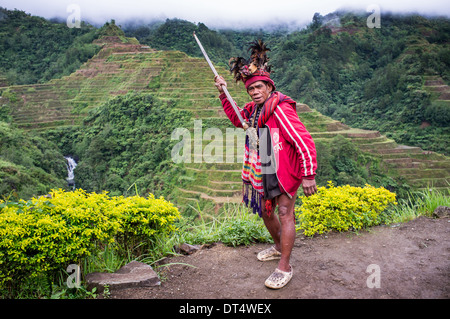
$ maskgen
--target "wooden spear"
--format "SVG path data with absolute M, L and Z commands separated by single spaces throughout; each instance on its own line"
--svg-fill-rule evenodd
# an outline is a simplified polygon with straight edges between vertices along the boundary
M 231 104 L 236 114 L 244 129 L 245 130 L 250 127 L 246 121 L 245 121 L 241 115 L 239 110 L 236 104 L 229 93 L 226 87 L 222 85 L 222 88 L 228 100 Z M 194 31 L 193 35 L 201 50 L 208 64 L 216 77 L 218 74 L 215 68 L 209 58 L 201 43 L 198 38 Z

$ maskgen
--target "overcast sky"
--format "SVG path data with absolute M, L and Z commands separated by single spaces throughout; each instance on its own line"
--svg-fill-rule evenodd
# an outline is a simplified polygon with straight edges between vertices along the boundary
M 408 13 L 412 12 L 430 15 L 444 15 L 450 18 L 450 0 L 429 0 L 425 1 L 409 0 L 318 0 L 312 1 L 292 0 L 166 0 L 31 0 L 0 0 L 0 6 L 11 10 L 16 8 L 31 14 L 47 18 L 58 17 L 66 19 L 72 13 L 67 11 L 69 4 L 76 4 L 80 9 L 81 20 L 102 24 L 114 18 L 119 24 L 129 19 L 141 19 L 147 21 L 156 19 L 177 18 L 187 20 L 195 23 L 202 22 L 211 28 L 244 27 L 261 27 L 268 24 L 276 24 L 283 21 L 301 26 L 310 23 L 315 12 L 325 15 L 338 9 L 345 8 L 353 8 L 366 11 L 367 7 L 372 4 L 378 5 L 382 12 Z

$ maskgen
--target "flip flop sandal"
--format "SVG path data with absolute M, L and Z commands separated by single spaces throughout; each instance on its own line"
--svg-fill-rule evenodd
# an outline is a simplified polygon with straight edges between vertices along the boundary
M 288 284 L 291 279 L 293 274 L 293 270 L 291 265 L 291 269 L 290 272 L 286 272 L 279 270 L 281 269 L 276 268 L 274 272 L 269 276 L 265 282 L 265 286 L 272 289 L 278 289 L 282 288 Z
M 280 259 L 281 257 L 281 252 L 277 251 L 274 246 L 271 247 L 262 251 L 258 253 L 257 258 L 258 260 L 263 261 L 267 261 L 271 260 Z

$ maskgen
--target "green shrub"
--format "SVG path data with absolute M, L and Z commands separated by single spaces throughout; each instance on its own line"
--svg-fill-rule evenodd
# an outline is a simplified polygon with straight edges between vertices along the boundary
M 157 254 L 160 238 L 165 238 L 165 236 L 177 230 L 174 224 L 181 216 L 177 208 L 163 198 L 155 199 L 154 195 L 151 194 L 146 198 L 138 196 L 126 197 L 120 196 L 115 198 L 115 206 L 112 211 L 117 213 L 120 217 L 122 231 L 120 235 L 116 237 L 118 244 L 123 250 L 128 252 L 134 250 L 138 256 L 144 253 L 151 254 L 149 251 L 153 251 Z
M 295 208 L 299 223 L 297 230 L 302 229 L 307 236 L 311 236 L 317 233 L 320 234 L 331 230 L 344 231 L 351 229 L 357 230 L 362 228 L 379 224 L 382 222 L 383 218 L 382 212 L 391 204 L 396 204 L 395 199 L 395 194 L 387 190 L 382 187 L 376 188 L 367 184 L 364 188 L 358 187 L 347 186 L 334 187 L 333 182 L 328 182 L 328 188 L 324 187 L 319 187 L 317 193 L 309 197 L 301 196 L 302 205 Z
M 176 207 L 162 198 L 156 199 L 151 195 L 147 198 L 135 196 L 126 198 L 122 197 L 111 197 L 105 192 L 99 194 L 86 192 L 80 189 L 73 192 L 66 192 L 62 190 L 53 190 L 48 197 L 33 198 L 31 201 L 7 202 L 0 201 L 0 288 L 10 287 L 9 289 L 16 287 L 25 279 L 42 276 L 51 277 L 55 272 L 65 268 L 72 263 L 79 263 L 84 258 L 98 252 L 99 248 L 112 244 L 116 244 L 120 247 L 126 246 L 123 240 L 127 239 L 134 243 L 141 241 L 153 241 L 157 238 L 175 230 L 173 223 L 180 215 Z

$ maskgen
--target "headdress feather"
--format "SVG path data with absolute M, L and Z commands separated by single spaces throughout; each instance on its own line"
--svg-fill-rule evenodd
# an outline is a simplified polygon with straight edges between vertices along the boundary
M 233 76 L 237 83 L 239 80 L 243 80 L 243 76 L 247 75 L 246 74 L 247 60 L 241 57 L 232 57 L 229 61 L 230 68 L 230 72 L 234 75 Z
M 242 57 L 233 57 L 229 60 L 230 70 L 236 82 L 241 81 L 245 82 L 247 78 L 252 76 L 256 71 L 270 73 L 271 71 L 271 67 L 268 63 L 269 59 L 266 54 L 270 50 L 262 40 L 256 40 L 253 42 L 249 42 L 250 46 L 248 51 L 251 51 L 250 59 L 247 60 Z
M 251 57 L 250 55 L 251 62 L 249 67 L 253 73 L 258 69 L 262 71 L 270 72 L 270 67 L 268 64 L 269 59 L 268 58 L 266 54 L 266 52 L 270 51 L 270 50 L 262 40 L 256 40 L 258 41 L 251 42 L 248 51 L 252 50 L 251 51 Z

